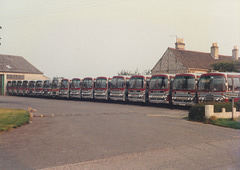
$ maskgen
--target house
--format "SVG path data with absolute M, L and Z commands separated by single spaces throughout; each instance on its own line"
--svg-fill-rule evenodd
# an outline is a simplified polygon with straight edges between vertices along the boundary
M 202 52 L 195 51 L 185 50 L 185 44 L 182 39 L 178 38 L 175 44 L 175 48 L 168 48 L 161 58 L 156 64 L 151 71 L 153 73 L 151 74 L 168 73 L 176 74 L 179 73 L 204 73 L 208 72 L 211 68 L 210 65 L 214 63 L 227 61 L 231 61 L 238 60 L 238 49 L 235 45 L 232 51 L 232 56 L 220 55 L 219 52 L 219 48 L 217 45 L 217 43 L 213 43 L 211 48 L 210 53 Z
M 25 59 L 23 57 L 19 56 L 6 55 L 0 54 L 0 95 L 4 95 L 5 93 L 7 81 L 18 80 L 44 80 L 49 79 L 42 74 L 44 73 L 40 71 Z

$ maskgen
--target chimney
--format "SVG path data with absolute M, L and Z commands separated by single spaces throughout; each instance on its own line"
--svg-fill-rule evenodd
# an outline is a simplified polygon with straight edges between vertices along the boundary
M 213 43 L 211 49 L 211 55 L 212 55 L 214 59 L 219 59 L 219 46 L 218 48 L 217 43 Z
M 177 38 L 176 40 L 175 47 L 176 49 L 180 49 L 185 50 L 185 43 L 183 42 L 183 38 L 181 39 L 182 38 Z
M 234 60 L 238 60 L 238 50 L 237 46 L 234 46 L 233 50 L 232 51 L 232 56 Z

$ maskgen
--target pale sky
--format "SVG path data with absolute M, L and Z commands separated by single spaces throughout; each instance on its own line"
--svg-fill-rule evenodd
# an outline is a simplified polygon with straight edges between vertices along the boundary
M 0 54 L 16 55 L 22 56 L 34 65 L 48 77 L 61 76 L 68 78 L 72 78 L 76 77 L 83 78 L 89 76 L 95 77 L 100 76 L 114 76 L 123 69 L 133 71 L 137 69 L 142 71 L 146 69 L 152 69 L 168 47 L 175 47 L 176 36 L 183 38 L 186 45 L 186 50 L 210 52 L 210 48 L 213 42 L 217 42 L 219 47 L 219 53 L 223 55 L 232 55 L 232 50 L 235 45 L 240 46 L 240 0 L 40 0 L 0 0 L 0 26 L 2 26 L 0 33 L 1 41 Z

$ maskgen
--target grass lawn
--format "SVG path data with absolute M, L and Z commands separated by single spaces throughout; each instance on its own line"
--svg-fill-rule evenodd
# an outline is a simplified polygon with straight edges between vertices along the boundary
M 217 119 L 217 120 L 212 122 L 213 124 L 221 126 L 228 127 L 236 129 L 240 129 L 240 120 L 237 120 L 233 121 L 230 119 L 219 119 L 221 118 Z
M 26 110 L 18 109 L 8 109 L 0 108 L 0 132 L 3 131 L 7 131 L 13 128 L 15 128 L 19 127 L 24 124 L 29 123 L 29 114 Z

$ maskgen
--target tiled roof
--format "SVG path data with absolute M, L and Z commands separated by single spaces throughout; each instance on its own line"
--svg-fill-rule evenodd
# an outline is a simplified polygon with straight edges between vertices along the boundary
M 228 61 L 233 61 L 233 60 L 232 56 L 219 55 L 219 59 L 214 59 L 212 55 L 209 53 L 199 52 L 195 51 L 191 51 L 178 49 L 172 48 L 168 48 L 171 52 L 171 53 L 175 55 L 180 62 L 185 66 L 189 68 L 209 69 L 210 69 L 210 64 L 219 62 Z
M 0 54 L 0 72 L 20 73 L 24 73 L 39 74 L 44 74 L 40 71 L 30 63 L 26 60 L 23 57 L 19 56 L 6 55 Z

